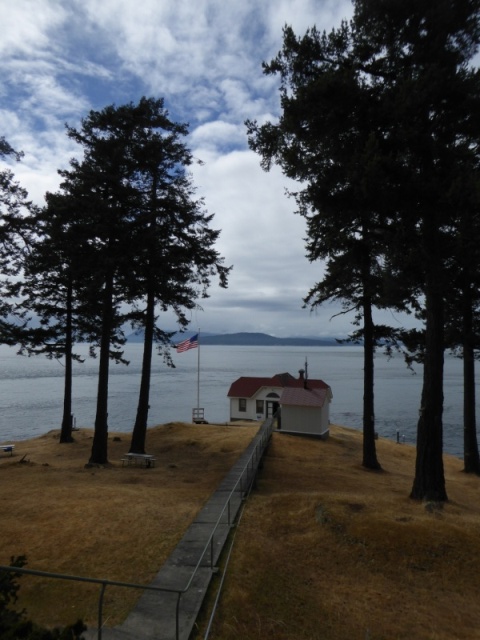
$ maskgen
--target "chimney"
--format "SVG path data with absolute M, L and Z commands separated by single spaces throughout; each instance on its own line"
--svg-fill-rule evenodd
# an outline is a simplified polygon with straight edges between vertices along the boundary
M 300 369 L 299 372 L 299 380 L 302 380 L 303 382 L 303 387 L 304 389 L 308 389 L 307 382 L 307 378 L 305 375 L 305 371 L 304 369 Z

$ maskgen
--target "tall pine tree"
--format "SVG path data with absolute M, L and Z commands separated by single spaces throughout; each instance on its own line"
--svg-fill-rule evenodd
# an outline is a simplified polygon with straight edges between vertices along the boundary
M 132 115 L 139 129 L 136 151 L 136 170 L 132 183 L 140 196 L 132 240 L 137 248 L 133 269 L 136 277 L 131 295 L 135 308 L 132 316 L 135 326 L 143 330 L 144 340 L 141 381 L 137 411 L 130 448 L 131 452 L 144 453 L 148 418 L 151 368 L 153 345 L 157 341 L 167 363 L 171 363 L 168 348 L 170 335 L 157 324 L 158 314 L 172 308 L 181 328 L 187 325 L 185 311 L 198 305 L 198 299 L 206 296 L 212 275 L 218 274 L 221 286 L 226 286 L 229 269 L 223 266 L 223 260 L 214 247 L 220 231 L 209 228 L 213 216 L 206 214 L 202 200 L 195 200 L 195 190 L 187 170 L 193 160 L 184 140 L 188 131 L 186 125 L 171 122 L 162 100 L 143 98 L 138 105 L 132 105 Z
M 424 374 L 417 444 L 417 465 L 411 497 L 432 500 L 447 500 L 442 457 L 443 370 L 445 294 L 449 281 L 446 266 L 453 247 L 448 234 L 459 214 L 460 201 L 451 197 L 459 144 L 475 155 L 478 144 L 478 109 L 476 82 L 469 65 L 479 43 L 479 4 L 477 0 L 441 0 L 435 4 L 425 0 L 356 0 L 353 20 L 328 34 L 320 34 L 313 28 L 301 39 L 286 27 L 282 52 L 263 70 L 280 75 L 282 114 L 277 124 L 247 122 L 251 147 L 260 153 L 265 169 L 273 162 L 280 164 L 286 175 L 301 182 L 303 190 L 296 194 L 300 212 L 308 215 L 310 257 L 328 259 L 331 275 L 350 259 L 349 268 L 333 289 L 331 278 L 319 283 L 306 300 L 321 301 L 331 294 L 352 301 L 352 287 L 356 277 L 363 288 L 365 336 L 370 343 L 369 299 L 382 303 L 383 290 L 388 291 L 388 304 L 401 307 L 411 301 L 414 294 L 424 300 L 425 333 Z M 393 274 L 372 291 L 372 277 L 383 262 Z M 364 432 L 371 439 L 371 427 Z
M 83 146 L 84 156 L 81 161 L 72 160 L 72 169 L 61 172 L 64 178 L 62 189 L 76 204 L 86 236 L 85 240 L 91 252 L 90 266 L 92 281 L 101 283 L 97 295 L 100 307 L 99 350 L 99 372 L 95 431 L 90 464 L 104 464 L 108 462 L 108 393 L 109 365 L 113 342 L 122 343 L 124 323 L 128 320 L 143 328 L 145 337 L 140 396 L 131 447 L 132 451 L 144 451 L 147 419 L 153 342 L 156 338 L 168 351 L 169 334 L 156 326 L 157 310 L 174 309 L 182 327 L 186 324 L 184 309 L 192 309 L 198 297 L 204 294 L 213 274 L 219 274 L 221 285 L 226 285 L 227 270 L 222 264 L 222 259 L 213 247 L 219 232 L 209 229 L 211 216 L 206 215 L 201 204 L 193 199 L 193 188 L 184 170 L 193 160 L 182 139 L 187 133 L 186 126 L 170 121 L 162 99 L 142 98 L 139 103 L 107 107 L 100 112 L 90 112 L 79 130 L 68 128 L 68 135 Z M 133 312 L 126 305 L 133 305 Z

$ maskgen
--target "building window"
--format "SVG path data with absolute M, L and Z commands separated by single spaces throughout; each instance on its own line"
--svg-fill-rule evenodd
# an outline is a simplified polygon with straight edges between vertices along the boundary
M 262 400 L 256 400 L 256 414 L 263 415 L 264 413 L 264 401 Z
M 242 412 L 246 412 L 247 408 L 247 400 L 244 398 L 240 398 L 239 401 L 239 411 Z

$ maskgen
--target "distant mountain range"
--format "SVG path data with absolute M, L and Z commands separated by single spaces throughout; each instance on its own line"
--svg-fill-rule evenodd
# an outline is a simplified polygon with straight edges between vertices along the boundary
M 201 336 L 201 345 L 221 345 L 244 346 L 330 346 L 338 344 L 333 338 L 309 338 L 305 337 L 297 338 L 293 337 L 281 338 L 262 333 L 254 333 L 243 332 L 239 333 Z
M 200 339 L 201 345 L 218 345 L 241 346 L 339 346 L 335 338 L 325 337 L 321 338 L 299 337 L 295 337 L 279 338 L 263 333 L 239 332 L 241 333 L 223 334 L 201 334 Z M 171 340 L 174 343 L 187 339 L 197 332 L 189 331 L 181 334 L 177 332 Z M 143 342 L 143 333 L 135 333 L 128 336 L 128 342 Z

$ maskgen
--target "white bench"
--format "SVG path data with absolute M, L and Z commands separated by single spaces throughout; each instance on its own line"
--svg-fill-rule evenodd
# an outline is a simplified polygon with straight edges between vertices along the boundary
M 7 453 L 9 452 L 11 456 L 13 455 L 13 451 L 15 447 L 15 445 L 13 444 L 9 444 L 7 445 L 0 445 L 0 449 Z
M 146 468 L 155 467 L 156 458 L 152 454 L 148 454 L 128 453 L 121 459 L 122 463 L 122 466 L 125 466 L 125 462 L 128 466 L 134 465 L 135 466 L 139 464 L 146 467 Z

